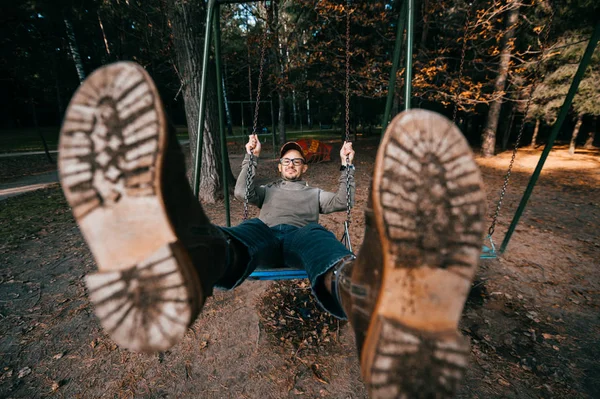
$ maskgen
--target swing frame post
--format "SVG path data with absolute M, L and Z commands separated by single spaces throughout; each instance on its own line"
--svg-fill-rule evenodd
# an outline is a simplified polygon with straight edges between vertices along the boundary
M 199 193 L 201 163 L 203 140 L 205 116 L 206 104 L 206 84 L 209 60 L 211 41 L 211 33 L 216 0 L 208 0 L 207 7 L 207 19 L 205 29 L 205 37 L 203 55 L 202 72 L 200 90 L 200 100 L 198 120 L 196 145 L 195 154 L 194 171 L 193 190 L 194 194 L 198 199 Z
M 413 49 L 414 37 L 414 0 L 406 0 L 407 8 L 407 15 L 406 40 L 407 44 L 406 49 L 406 57 L 405 64 L 406 62 L 405 75 L 405 105 L 404 109 L 407 110 L 411 109 L 412 87 L 412 75 L 413 77 L 412 68 Z
M 221 84 L 217 84 L 217 98 L 218 106 L 219 128 L 219 132 L 221 143 L 221 153 L 222 173 L 223 191 L 226 219 L 226 226 L 231 227 L 229 192 L 227 173 L 228 169 L 226 164 L 227 156 L 227 145 L 223 120 L 224 118 L 224 98 L 223 87 Z M 220 5 L 218 2 L 214 8 L 213 24 L 214 32 L 214 47 L 215 57 L 216 77 L 217 83 L 222 82 L 221 55 L 221 39 L 220 16 Z
M 381 135 L 383 136 L 389 123 L 391 110 L 395 93 L 396 79 L 397 72 L 400 60 L 400 56 L 404 42 L 404 33 L 406 22 L 406 14 L 407 2 L 404 1 L 401 7 L 397 24 L 396 38 L 393 56 L 393 59 L 388 87 L 388 95 L 386 101 L 386 106 L 384 116 L 382 122 L 382 126 Z
M 561 107 L 557 120 L 554 124 L 547 143 L 543 151 L 533 174 L 524 193 L 499 250 L 500 254 L 504 253 L 520 219 L 540 175 L 545 162 L 560 130 L 570 108 L 586 69 L 590 63 L 595 49 L 600 38 L 600 23 L 597 23 L 594 30 L 587 47 L 581 59 L 577 70 L 573 78 L 572 83 Z
M 243 102 L 240 102 L 241 121 L 242 133 L 246 132 L 245 131 L 244 115 L 244 111 Z M 236 142 L 237 144 L 237 139 Z

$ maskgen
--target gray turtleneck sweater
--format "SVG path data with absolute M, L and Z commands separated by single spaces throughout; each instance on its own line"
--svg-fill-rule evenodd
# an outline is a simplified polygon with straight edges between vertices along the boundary
M 347 193 L 346 188 L 346 171 L 342 171 L 340 176 L 338 189 L 336 193 L 329 192 L 316 188 L 308 186 L 308 183 L 302 180 L 294 181 L 279 180 L 265 185 L 255 186 L 253 179 L 250 180 L 248 202 L 260 208 L 259 219 L 269 226 L 275 226 L 281 224 L 285 224 L 302 227 L 310 223 L 318 223 L 319 215 L 346 210 Z M 241 171 L 237 179 L 235 190 L 235 197 L 244 201 L 248 168 L 250 158 L 247 153 L 242 163 Z M 355 184 L 354 179 L 354 169 L 349 169 L 350 205 L 354 205 Z M 254 156 L 253 166 L 255 171 L 257 166 L 257 160 Z

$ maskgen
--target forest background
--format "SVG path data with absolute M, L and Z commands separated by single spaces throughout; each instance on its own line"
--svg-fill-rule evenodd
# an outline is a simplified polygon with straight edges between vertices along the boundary
M 524 123 L 524 144 L 541 144 L 555 119 L 600 12 L 600 3 L 595 0 L 563 0 L 447 1 L 420 0 L 416 2 L 412 106 L 435 110 L 451 118 L 457 106 L 457 121 L 472 144 L 488 157 L 508 148 Z M 242 131 L 232 128 L 252 124 L 252 104 L 241 105 L 232 102 L 255 100 L 257 92 L 262 35 L 267 30 L 262 98 L 272 103 L 261 107 L 258 124 L 271 132 L 273 120 L 279 143 L 286 141 L 286 130 L 343 128 L 346 65 L 345 22 L 347 9 L 351 12 L 350 79 L 350 129 L 363 135 L 379 135 L 388 90 L 395 90 L 393 115 L 403 109 L 404 66 L 397 73 L 396 87 L 388 87 L 401 1 L 278 0 L 221 6 L 222 69 L 229 134 Z M 0 30 L 3 57 L 0 62 L 0 136 L 33 128 L 41 133 L 46 126 L 56 136 L 68 101 L 83 79 L 101 65 L 127 59 L 141 64 L 155 80 L 173 124 L 187 126 L 191 147 L 195 148 L 207 2 L 196 0 L 25 0 L 2 6 Z M 600 113 L 600 53 L 597 49 L 558 139 L 570 140 L 572 149 L 577 145 L 593 146 Z M 200 199 L 209 202 L 218 201 L 222 195 L 220 140 L 218 136 L 215 68 L 213 59 L 209 66 L 208 106 L 204 134 Z M 531 94 L 534 100 L 526 116 L 526 105 Z

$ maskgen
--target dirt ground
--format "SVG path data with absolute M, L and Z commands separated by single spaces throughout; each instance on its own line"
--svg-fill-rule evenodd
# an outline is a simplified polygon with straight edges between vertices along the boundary
M 56 186 L 52 188 L 0 202 L 0 222 L 9 224 L 18 218 L 8 211 L 22 205 L 27 212 L 28 201 L 55 201 L 56 206 L 38 215 L 33 207 L 24 222 L 36 223 L 34 231 L 5 233 L 6 243 L 0 242 L 0 398 L 62 397 L 67 398 L 366 398 L 359 370 L 351 327 L 319 311 L 310 299 L 306 282 L 247 282 L 232 292 L 216 292 L 183 341 L 168 352 L 155 355 L 134 354 L 116 347 L 99 326 L 86 297 L 83 276 L 94 269 L 94 262 Z M 472 358 L 460 398 L 600 398 L 600 239 L 600 152 L 580 151 L 571 158 L 563 147 L 552 151 L 526 211 L 506 253 L 497 260 L 483 260 L 461 322 L 462 331 L 472 339 Z M 540 154 L 540 150 L 522 150 L 517 158 L 494 238 L 499 245 Z M 377 144 L 375 140 L 359 140 L 355 145 L 357 152 L 357 197 L 351 228 L 352 241 L 357 249 L 363 237 L 363 215 Z M 491 159 L 478 159 L 487 186 L 490 214 L 494 209 L 511 153 L 504 153 Z M 313 185 L 334 191 L 338 173 L 338 161 L 310 166 L 307 180 Z M 323 216 L 320 222 L 341 236 L 344 213 Z M 223 204 L 206 205 L 205 209 L 215 223 L 225 224 Z M 258 166 L 261 177 L 275 177 L 275 161 L 265 160 Z M 242 203 L 232 201 L 232 224 L 241 221 Z M 241 147 L 230 148 L 232 167 L 239 171 Z

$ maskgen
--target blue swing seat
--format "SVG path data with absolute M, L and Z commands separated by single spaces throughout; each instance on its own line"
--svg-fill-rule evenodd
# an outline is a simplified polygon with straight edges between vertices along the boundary
M 301 279 L 308 278 L 306 271 L 302 269 L 280 268 L 274 268 L 270 269 L 266 268 L 255 270 L 247 279 L 254 280 L 282 280 Z
M 280 268 L 262 268 L 255 271 L 247 278 L 251 280 L 268 281 L 300 279 L 308 278 L 306 271 L 302 269 Z M 497 259 L 497 254 L 492 241 L 490 247 L 483 245 L 480 259 Z
M 495 250 L 495 248 L 486 246 L 487 245 L 483 245 L 482 252 L 480 256 L 480 259 L 495 259 L 497 258 L 497 254 Z

